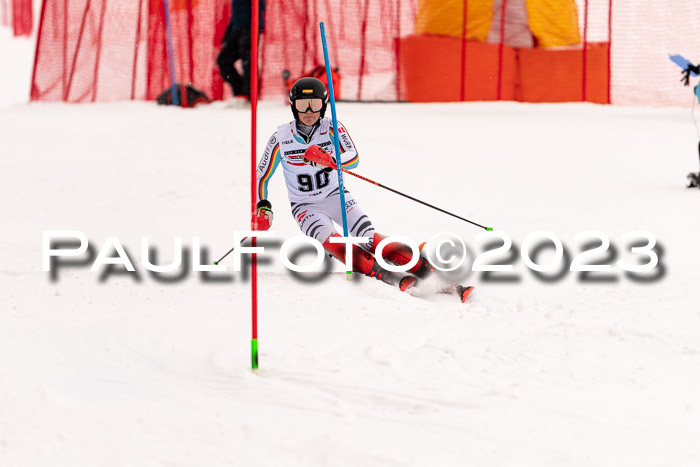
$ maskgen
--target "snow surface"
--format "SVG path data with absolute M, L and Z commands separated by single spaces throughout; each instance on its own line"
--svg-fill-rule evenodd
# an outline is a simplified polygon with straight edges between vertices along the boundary
M 636 283 L 614 268 L 615 282 L 581 282 L 573 272 L 554 284 L 538 280 L 517 260 L 518 283 L 490 283 L 474 272 L 463 280 L 478 286 L 467 305 L 450 296 L 409 296 L 369 278 L 347 282 L 340 273 L 314 284 L 300 283 L 283 270 L 274 247 L 259 276 L 261 370 L 250 371 L 250 282 L 229 271 L 229 282 L 204 283 L 200 272 L 168 284 L 147 273 L 140 262 L 140 236 L 147 235 L 160 252 L 159 264 L 172 258 L 173 237 L 181 236 L 186 247 L 199 235 L 211 259 L 230 249 L 234 229 L 247 229 L 249 202 L 249 113 L 219 104 L 193 109 L 162 108 L 150 103 L 79 105 L 19 103 L 28 92 L 27 44 L 1 36 L 0 50 L 18 65 L 3 73 L 3 84 L 15 90 L 0 102 L 0 159 L 3 232 L 0 301 L 0 466 L 464 466 L 695 466 L 700 462 L 700 321 L 698 306 L 698 191 L 684 188 L 686 172 L 697 169 L 696 134 L 687 109 L 622 108 L 580 104 L 532 105 L 509 103 L 339 105 L 338 112 L 361 152 L 357 173 L 508 233 L 518 246 L 529 232 L 545 229 L 555 233 L 575 252 L 574 234 L 591 228 L 605 232 L 624 255 L 619 235 L 637 228 L 654 233 L 663 247 L 664 278 L 650 283 Z M 476 228 L 355 179 L 345 182 L 381 232 L 425 240 L 438 231 L 453 231 L 475 246 Z M 97 252 L 110 235 L 119 237 L 140 275 L 90 272 L 88 266 L 60 269 L 56 283 L 42 269 L 42 234 L 46 230 L 84 231 Z M 281 174 L 270 182 L 277 240 L 299 234 L 289 211 Z M 268 102 L 260 106 L 258 148 L 289 114 L 283 103 Z

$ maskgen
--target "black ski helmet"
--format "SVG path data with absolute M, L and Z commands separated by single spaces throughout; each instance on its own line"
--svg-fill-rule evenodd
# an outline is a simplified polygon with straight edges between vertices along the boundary
M 320 111 L 320 118 L 324 117 L 329 97 L 326 87 L 319 79 L 311 77 L 304 77 L 299 79 L 295 82 L 290 90 L 289 97 L 290 106 L 295 119 L 298 120 L 298 112 L 295 106 L 295 101 L 298 99 L 311 98 L 319 98 L 323 100 L 323 105 Z

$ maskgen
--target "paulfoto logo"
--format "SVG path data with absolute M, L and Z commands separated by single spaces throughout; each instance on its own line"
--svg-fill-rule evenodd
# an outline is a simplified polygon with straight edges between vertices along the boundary
M 663 262 L 663 248 L 652 233 L 641 230 L 633 230 L 618 236 L 619 244 L 614 246 L 607 234 L 597 230 L 585 230 L 571 237 L 576 247 L 565 246 L 561 239 L 553 232 L 542 230 L 531 232 L 517 245 L 506 232 L 494 230 L 477 234 L 470 243 L 453 232 L 441 232 L 434 235 L 421 247 L 412 239 L 402 236 L 386 237 L 376 245 L 373 252 L 375 259 L 381 267 L 390 272 L 408 272 L 424 256 L 435 269 L 442 272 L 481 273 L 481 282 L 505 282 L 517 280 L 525 268 L 537 278 L 549 283 L 562 279 L 569 273 L 578 273 L 582 282 L 616 281 L 618 273 L 623 273 L 632 280 L 651 282 L 661 279 L 666 274 Z M 42 269 L 56 277 L 59 269 L 77 265 L 90 266 L 90 272 L 99 272 L 107 268 L 120 268 L 127 273 L 138 273 L 135 263 L 152 274 L 169 274 L 186 269 L 198 273 L 222 273 L 229 270 L 227 265 L 206 261 L 208 248 L 202 246 L 201 237 L 192 237 L 190 248 L 184 247 L 182 237 L 173 236 L 172 259 L 168 264 L 155 264 L 152 258 L 157 256 L 157 249 L 147 236 L 140 237 L 140 256 L 130 255 L 117 236 L 108 236 L 97 253 L 84 231 L 61 231 L 43 231 L 42 236 Z M 313 238 L 301 235 L 284 240 L 279 246 L 277 258 L 285 268 L 294 273 L 314 273 L 319 272 L 328 253 L 320 242 Z M 244 271 L 252 254 L 269 256 L 269 249 L 262 246 L 244 246 L 244 240 L 253 238 L 271 240 L 276 238 L 275 231 L 234 231 L 231 253 L 232 272 Z M 388 263 L 382 254 L 385 248 L 396 241 L 411 247 L 412 255 L 408 263 L 400 265 Z M 363 246 L 371 241 L 368 237 L 334 237 L 328 238 L 329 243 L 345 244 L 345 269 L 351 271 L 353 262 L 353 245 Z M 315 251 L 314 260 L 298 265 L 294 260 L 302 249 Z

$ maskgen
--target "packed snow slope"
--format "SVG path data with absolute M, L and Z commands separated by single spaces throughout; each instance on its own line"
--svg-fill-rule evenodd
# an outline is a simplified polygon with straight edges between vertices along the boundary
M 0 466 L 390 466 L 691 466 L 700 463 L 700 314 L 697 306 L 700 190 L 684 189 L 686 172 L 697 169 L 696 137 L 688 109 L 617 108 L 582 104 L 532 105 L 509 103 L 338 105 L 338 113 L 360 151 L 358 173 L 508 234 L 518 248 L 532 231 L 548 230 L 560 237 L 573 256 L 582 246 L 571 237 L 591 228 L 607 233 L 621 258 L 633 258 L 619 235 L 638 228 L 653 233 L 662 247 L 663 274 L 648 282 L 633 280 L 614 265 L 608 281 L 584 281 L 571 271 L 555 282 L 538 279 L 515 257 L 515 282 L 486 281 L 480 273 L 461 274 L 460 280 L 478 286 L 466 305 L 449 296 L 411 296 L 372 279 L 345 280 L 342 274 L 329 274 L 321 282 L 302 282 L 286 272 L 278 256 L 280 241 L 300 234 L 289 210 L 281 172 L 271 181 L 275 242 L 268 243 L 259 277 L 260 371 L 250 371 L 250 280 L 230 269 L 206 281 L 202 273 L 189 271 L 166 283 L 173 274 L 151 274 L 142 266 L 140 236 L 148 236 L 162 265 L 173 259 L 173 237 L 182 237 L 187 248 L 198 235 L 210 261 L 232 247 L 234 230 L 248 229 L 250 197 L 250 113 L 218 104 L 192 109 L 164 108 L 146 102 L 103 105 L 22 104 L 13 99 L 0 103 L 0 159 L 3 232 L 0 298 Z M 346 184 L 380 232 L 426 240 L 439 231 L 457 232 L 478 254 L 480 229 L 350 177 Z M 86 264 L 58 268 L 56 281 L 42 269 L 42 231 L 81 230 L 97 254 L 110 236 L 117 236 L 132 260 L 137 273 Z M 258 149 L 291 114 L 284 104 L 270 101 L 260 107 Z

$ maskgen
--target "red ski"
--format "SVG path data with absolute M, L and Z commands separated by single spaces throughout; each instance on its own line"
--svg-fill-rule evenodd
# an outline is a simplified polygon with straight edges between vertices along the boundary
M 452 284 L 445 286 L 438 289 L 437 293 L 455 295 L 459 297 L 462 303 L 465 303 L 475 287 L 471 286 L 463 286 L 459 284 Z

